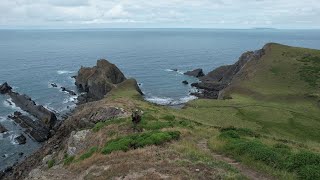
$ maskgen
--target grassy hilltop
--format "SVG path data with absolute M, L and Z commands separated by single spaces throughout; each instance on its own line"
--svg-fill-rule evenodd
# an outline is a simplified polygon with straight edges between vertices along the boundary
M 249 178 L 262 179 L 320 179 L 320 51 L 286 46 L 277 44 L 269 44 L 263 57 L 257 61 L 249 62 L 224 92 L 226 100 L 215 100 L 201 99 L 190 102 L 182 109 L 174 109 L 167 107 L 159 106 L 146 102 L 136 90 L 134 83 L 129 80 L 121 84 L 109 93 L 107 98 L 90 105 L 96 107 L 116 106 L 128 110 L 139 109 L 143 111 L 142 120 L 134 129 L 130 117 L 108 120 L 96 124 L 89 129 L 90 133 L 82 147 L 81 153 L 71 156 L 65 156 L 67 149 L 56 152 L 42 169 L 40 173 L 41 177 L 56 178 L 62 177 L 72 179 L 108 179 L 112 178 L 155 179 L 169 178 L 174 179 L 245 179 Z

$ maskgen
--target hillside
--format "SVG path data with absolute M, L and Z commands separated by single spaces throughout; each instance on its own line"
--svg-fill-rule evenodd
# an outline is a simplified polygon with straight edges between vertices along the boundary
M 12 172 L 5 175 L 4 179 L 156 179 L 310 179 L 320 178 L 320 81 L 320 51 L 286 46 L 277 44 L 269 44 L 264 47 L 265 53 L 260 58 L 249 61 L 230 79 L 230 84 L 220 92 L 221 99 L 200 99 L 190 102 L 182 109 L 175 109 L 146 102 L 138 91 L 135 80 L 130 79 L 118 84 L 101 100 L 80 105 L 71 117 L 64 121 L 57 134 L 46 143 L 40 150 L 20 164 L 13 168 Z M 141 111 L 142 121 L 136 125 L 131 123 L 131 113 L 137 109 Z

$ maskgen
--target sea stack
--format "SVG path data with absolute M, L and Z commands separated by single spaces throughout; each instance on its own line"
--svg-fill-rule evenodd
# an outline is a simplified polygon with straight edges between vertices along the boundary
M 83 67 L 78 71 L 78 75 L 76 76 L 76 80 L 75 84 L 78 88 L 80 91 L 88 93 L 86 95 L 79 98 L 80 103 L 88 102 L 91 101 L 100 100 L 118 84 L 126 80 L 126 78 L 124 75 L 115 65 L 104 59 L 102 59 L 97 61 L 97 65 L 93 67 Z

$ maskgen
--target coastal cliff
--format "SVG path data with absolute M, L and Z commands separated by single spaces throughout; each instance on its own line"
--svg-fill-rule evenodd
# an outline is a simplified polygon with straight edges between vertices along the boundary
M 261 50 L 244 53 L 235 64 L 221 67 L 200 78 L 201 82 L 193 85 L 204 90 L 199 96 L 204 98 L 188 102 L 184 108 L 178 110 L 157 105 L 144 101 L 137 83 L 134 79 L 127 79 L 112 65 L 111 72 L 102 72 L 99 63 L 96 67 L 80 70 L 76 80 L 77 85 L 91 96 L 90 102 L 79 105 L 71 116 L 60 125 L 54 136 L 47 141 L 37 152 L 5 173 L 2 179 L 244 179 L 317 179 L 320 165 L 319 116 L 320 109 L 319 74 L 320 51 L 308 49 L 292 47 L 272 43 L 266 45 Z M 141 118 L 139 123 L 132 123 L 133 112 L 140 112 Z M 109 62 L 102 62 L 109 67 Z

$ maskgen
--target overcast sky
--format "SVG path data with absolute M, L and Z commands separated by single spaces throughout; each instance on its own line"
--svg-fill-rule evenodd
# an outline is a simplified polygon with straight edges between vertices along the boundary
M 80 28 L 101 27 L 105 28 L 112 27 L 116 28 L 121 27 L 163 28 L 168 27 L 211 28 L 248 28 L 263 27 L 304 29 L 315 28 L 320 28 L 320 0 L 0 0 L 0 28 Z

